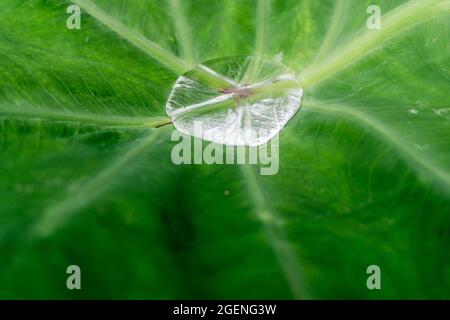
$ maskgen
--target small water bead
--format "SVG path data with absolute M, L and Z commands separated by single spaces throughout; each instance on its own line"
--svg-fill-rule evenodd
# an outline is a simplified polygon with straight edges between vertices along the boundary
M 303 91 L 294 74 L 288 67 L 272 60 L 257 60 L 251 57 L 231 57 L 212 60 L 200 65 L 178 78 L 169 97 L 166 107 L 166 112 L 171 118 L 176 129 L 185 134 L 220 144 L 235 146 L 257 146 L 267 142 L 279 133 L 300 108 Z

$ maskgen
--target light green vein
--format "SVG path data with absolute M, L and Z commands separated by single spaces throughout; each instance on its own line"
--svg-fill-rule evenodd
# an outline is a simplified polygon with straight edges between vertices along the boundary
M 251 62 L 244 76 L 242 81 L 245 83 L 252 83 L 261 63 L 267 48 L 268 32 L 268 21 L 270 13 L 270 0 L 258 0 L 256 17 L 255 32 L 255 41 L 254 58 Z
M 387 14 L 382 17 L 382 26 L 380 30 L 370 30 L 366 28 L 355 38 L 350 42 L 335 50 L 316 64 L 309 67 L 299 74 L 298 78 L 305 87 L 309 87 L 329 78 L 346 67 L 360 60 L 386 40 L 390 38 L 414 24 L 420 19 L 430 16 L 437 10 L 435 6 L 440 0 L 411 0 L 406 3 L 397 7 Z
M 113 184 L 115 179 L 120 173 L 124 169 L 131 163 L 137 159 L 145 152 L 149 150 L 158 137 L 161 129 L 155 131 L 135 142 L 129 148 L 125 153 L 120 155 L 103 170 L 84 184 L 81 185 L 72 191 L 68 191 L 64 197 L 46 209 L 42 215 L 32 228 L 31 233 L 34 236 L 39 236 L 44 237 L 49 235 L 62 225 L 78 211 L 91 203 L 105 193 Z
M 66 111 L 37 108 L 31 108 L 27 109 L 23 108 L 4 108 L 0 106 L 0 117 L 6 117 L 9 119 L 15 119 L 24 121 L 38 119 L 46 121 L 76 122 L 89 125 L 90 124 L 102 126 L 115 126 L 125 128 L 153 128 L 162 126 L 171 122 L 169 118 L 165 117 L 140 117 L 118 116 L 111 116 L 89 113 L 75 113 Z
M 266 48 L 267 44 L 268 26 L 268 21 L 270 13 L 270 0 L 258 0 L 257 11 L 256 29 L 255 52 L 255 56 L 260 57 L 264 55 Z
M 189 24 L 187 22 L 185 14 L 179 0 L 168 0 L 172 11 L 172 14 L 176 29 L 177 33 L 177 38 L 181 46 L 182 56 L 187 62 L 193 65 L 197 64 L 196 56 L 194 51 L 192 38 Z
M 318 61 L 322 59 L 330 50 L 340 30 L 340 25 L 343 21 L 346 13 L 346 0 L 337 0 L 335 4 L 332 16 L 327 32 L 317 53 L 314 59 L 312 64 L 314 64 Z
M 138 33 L 131 30 L 122 23 L 100 9 L 92 2 L 88 0 L 73 0 L 72 2 L 80 6 L 80 8 L 96 19 L 101 23 L 135 46 L 148 54 L 156 60 L 168 67 L 176 73 L 178 74 L 182 74 L 191 69 L 193 66 L 174 55 L 157 44 Z
M 302 270 L 295 251 L 288 241 L 282 228 L 280 220 L 273 211 L 272 212 L 266 202 L 265 197 L 258 182 L 252 167 L 250 166 L 240 166 L 243 177 L 245 182 L 255 210 L 256 217 L 262 222 L 265 234 L 276 256 L 286 281 L 295 299 L 306 299 L 310 296 L 307 292 L 306 286 L 302 278 Z
M 278 218 L 275 213 L 271 211 L 265 200 L 264 195 L 259 185 L 253 169 L 249 166 L 240 166 L 243 177 L 254 206 L 256 216 L 261 222 L 268 241 L 274 252 L 286 281 L 295 299 L 304 299 L 308 297 L 307 291 L 301 276 L 301 268 L 295 252 L 287 240 Z M 254 57 L 249 66 L 242 80 L 244 83 L 253 82 L 259 67 L 266 51 L 268 34 L 268 21 L 270 9 L 270 0 L 259 0 L 257 8 L 256 27 L 256 33 Z
M 446 2 L 436 4 L 434 8 L 435 8 L 435 13 L 438 14 L 445 14 L 449 12 L 450 12 L 450 1 L 446 1 Z
M 164 49 L 157 44 L 151 41 L 142 35 L 131 30 L 125 25 L 97 7 L 95 4 L 88 0 L 73 0 L 74 3 L 79 5 L 79 6 L 93 17 L 116 33 L 121 37 L 129 42 L 156 60 L 170 68 L 174 72 L 179 75 L 183 74 L 188 71 L 194 68 L 195 66 L 181 59 L 170 52 Z M 230 85 L 224 78 L 201 65 L 199 66 L 203 68 L 199 68 L 196 70 L 202 73 L 202 80 L 214 86 L 215 86 L 219 83 L 221 87 Z
M 387 127 L 384 123 L 364 113 L 353 108 L 342 105 L 330 105 L 311 100 L 304 104 L 304 109 L 328 114 L 330 113 L 339 113 L 352 119 L 356 120 L 359 124 L 364 123 L 368 129 L 373 131 L 375 135 L 385 141 L 401 154 L 406 161 L 411 163 L 412 167 L 429 174 L 437 181 L 441 183 L 447 188 L 450 186 L 450 173 L 440 167 L 424 153 L 415 152 L 415 150 L 412 150 L 410 144 L 398 137 L 398 135 Z

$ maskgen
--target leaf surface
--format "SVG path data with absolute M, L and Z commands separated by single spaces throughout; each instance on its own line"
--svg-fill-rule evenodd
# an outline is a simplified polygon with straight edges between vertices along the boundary
M 450 4 L 448 0 L 314 1 L 310 0 L 174 1 L 76 0 L 82 11 L 82 30 L 66 29 L 67 9 L 72 1 L 2 0 L 0 10 L 0 298 L 331 298 L 450 298 L 449 240 L 450 184 L 450 97 L 448 93 L 450 74 Z M 246 165 L 176 165 L 171 162 L 172 130 L 165 113 L 166 102 L 177 78 L 198 64 L 222 57 L 247 56 L 277 58 L 294 70 L 304 89 L 302 108 L 279 134 L 280 158 L 278 175 L 262 176 L 258 167 Z M 66 267 L 72 264 L 80 265 L 83 276 L 83 291 L 66 290 Z M 366 268 L 374 263 L 382 269 L 382 290 L 368 291 Z M 383 13 L 381 30 L 366 29 L 367 7 L 371 4 L 379 5 Z

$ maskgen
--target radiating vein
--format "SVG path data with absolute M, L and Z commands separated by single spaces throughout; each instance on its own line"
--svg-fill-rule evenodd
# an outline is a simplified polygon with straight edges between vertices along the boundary
M 320 47 L 313 61 L 312 65 L 323 58 L 329 51 L 332 46 L 334 41 L 335 41 L 340 29 L 339 26 L 342 22 L 346 12 L 346 0 L 336 0 L 331 20 L 328 29 Z
M 74 0 L 73 2 L 79 5 L 83 9 L 100 22 L 109 28 L 123 38 L 156 60 L 168 67 L 179 76 L 194 68 L 195 66 L 180 58 L 151 41 L 142 35 L 131 30 L 125 25 L 97 7 L 95 4 L 88 0 Z M 203 73 L 203 80 L 207 83 L 215 84 L 218 82 L 223 82 L 223 77 L 217 77 L 217 74 L 209 72 L 200 68 Z
M 316 101 L 309 100 L 311 101 L 307 102 L 305 100 L 304 109 L 324 113 L 339 113 L 366 125 L 365 127 L 372 131 L 379 137 L 387 142 L 400 153 L 407 162 L 412 162 L 413 167 L 420 169 L 430 174 L 435 180 L 441 182 L 447 189 L 450 185 L 450 173 L 443 169 L 423 153 L 416 152 L 410 148 L 411 145 L 402 140 L 396 133 L 391 130 L 382 122 L 354 108 L 342 105 L 331 105 Z
M 435 8 L 435 12 L 439 14 L 440 13 L 446 13 L 450 11 L 450 1 L 446 1 L 441 3 L 436 4 Z
M 263 56 L 266 50 L 267 43 L 268 29 L 268 21 L 270 13 L 270 0 L 258 0 L 257 12 L 256 29 L 255 52 L 255 57 L 259 57 Z
M 191 69 L 192 65 L 181 59 L 152 41 L 148 39 L 141 34 L 131 30 L 125 25 L 97 7 L 94 3 L 88 0 L 73 0 L 72 2 L 80 6 L 83 10 L 123 38 L 135 46 L 148 54 L 156 60 L 168 67 L 176 73 L 181 74 Z
M 411 0 L 406 3 L 397 7 L 387 14 L 382 19 L 382 26 L 380 30 L 373 30 L 365 29 L 355 38 L 350 42 L 337 49 L 317 63 L 307 68 L 299 74 L 298 78 L 305 87 L 314 85 L 332 76 L 346 67 L 358 61 L 382 43 L 387 39 L 404 30 L 408 27 L 416 23 L 421 18 L 431 16 L 433 12 L 437 10 L 435 6 L 441 0 Z
M 28 120 L 38 119 L 47 121 L 76 122 L 86 124 L 90 124 L 102 126 L 116 126 L 126 128 L 154 128 L 165 124 L 170 123 L 170 119 L 166 117 L 140 117 L 118 116 L 113 116 L 90 113 L 76 113 L 60 110 L 56 110 L 40 108 L 5 108 L 0 105 L 0 117 L 4 116 L 9 119 Z
M 255 29 L 256 29 L 255 36 L 255 41 L 254 58 L 251 62 L 244 76 L 242 81 L 245 83 L 252 82 L 257 72 L 266 51 L 267 46 L 268 34 L 268 21 L 270 13 L 270 0 L 258 0 L 257 9 Z
M 284 231 L 281 227 L 279 219 L 267 204 L 263 193 L 251 166 L 240 166 L 243 177 L 255 208 L 255 213 L 257 217 L 262 223 L 267 238 L 276 256 L 287 283 L 295 299 L 307 299 L 309 295 L 302 277 L 301 267 L 295 252 L 286 238 Z
M 182 55 L 185 60 L 189 63 L 194 65 L 197 63 L 196 56 L 194 51 L 192 38 L 189 24 L 187 23 L 186 16 L 183 11 L 182 7 L 179 0 L 169 0 L 173 18 L 175 25 L 177 33 L 177 38 L 181 46 Z
M 140 157 L 144 153 L 149 150 L 158 137 L 161 129 L 154 130 L 147 136 L 135 142 L 124 154 L 120 155 L 103 170 L 84 184 L 81 185 L 73 191 L 69 191 L 64 197 L 47 208 L 39 219 L 32 228 L 32 235 L 44 237 L 49 235 L 77 212 L 91 203 L 101 196 L 111 187 L 119 173 L 127 167 L 131 163 Z
M 294 298 L 299 299 L 304 299 L 308 296 L 306 288 L 301 275 L 301 268 L 295 253 L 287 239 L 280 225 L 280 222 L 274 213 L 270 209 L 266 202 L 263 194 L 252 168 L 248 166 L 240 166 L 247 187 L 255 208 L 255 213 L 258 219 L 262 222 L 265 234 L 275 254 L 284 276 Z M 270 4 L 269 0 L 259 0 L 257 10 L 255 47 L 254 56 L 243 78 L 243 83 L 253 82 L 266 50 L 268 33 L 267 33 Z

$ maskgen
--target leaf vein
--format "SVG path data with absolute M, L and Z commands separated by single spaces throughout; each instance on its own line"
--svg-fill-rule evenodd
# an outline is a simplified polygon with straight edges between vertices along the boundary
M 415 167 L 419 166 L 419 167 L 432 175 L 436 181 L 442 182 L 445 186 L 450 186 L 450 173 L 443 169 L 438 165 L 423 154 L 414 152 L 409 148 L 409 144 L 405 142 L 395 134 L 381 122 L 370 116 L 353 108 L 340 105 L 330 105 L 317 101 L 309 100 L 305 105 L 305 109 L 322 113 L 327 113 L 331 112 L 336 113 L 340 113 L 366 124 L 371 130 L 379 135 L 393 147 L 397 149 L 404 157 L 408 161 L 413 161 Z
M 140 140 L 136 141 L 134 145 L 125 153 L 119 156 L 107 167 L 86 183 L 79 186 L 76 190 L 69 192 L 57 202 L 47 208 L 31 228 L 31 232 L 32 236 L 45 237 L 49 235 L 62 225 L 77 212 L 97 199 L 107 191 L 111 186 L 115 177 L 131 162 L 140 156 L 157 140 L 160 130 L 154 130 L 152 133 Z
M 181 74 L 191 69 L 192 67 L 189 63 L 179 58 L 172 53 L 163 48 L 154 42 L 148 39 L 141 34 L 135 32 L 126 27 L 123 23 L 115 19 L 111 16 L 97 7 L 94 3 L 88 0 L 73 0 L 74 3 L 78 5 L 89 14 L 101 23 L 135 46 L 148 54 L 161 63 L 168 67 L 177 74 Z
M 383 19 L 382 28 L 379 30 L 362 30 L 360 34 L 350 42 L 341 46 L 325 57 L 319 62 L 310 66 L 301 72 L 298 76 L 299 81 L 306 87 L 315 85 L 321 82 L 350 65 L 355 63 L 367 55 L 387 39 L 406 29 L 408 27 L 416 23 L 420 18 L 427 17 L 431 17 L 437 10 L 436 3 L 441 0 L 411 0 L 397 7 L 388 13 Z
M 262 222 L 265 234 L 278 260 L 281 270 L 292 293 L 295 299 L 305 299 L 309 296 L 302 276 L 301 267 L 296 254 L 286 237 L 276 213 L 271 210 L 265 200 L 263 192 L 258 182 L 252 167 L 248 166 L 239 166 L 255 209 L 255 216 Z

